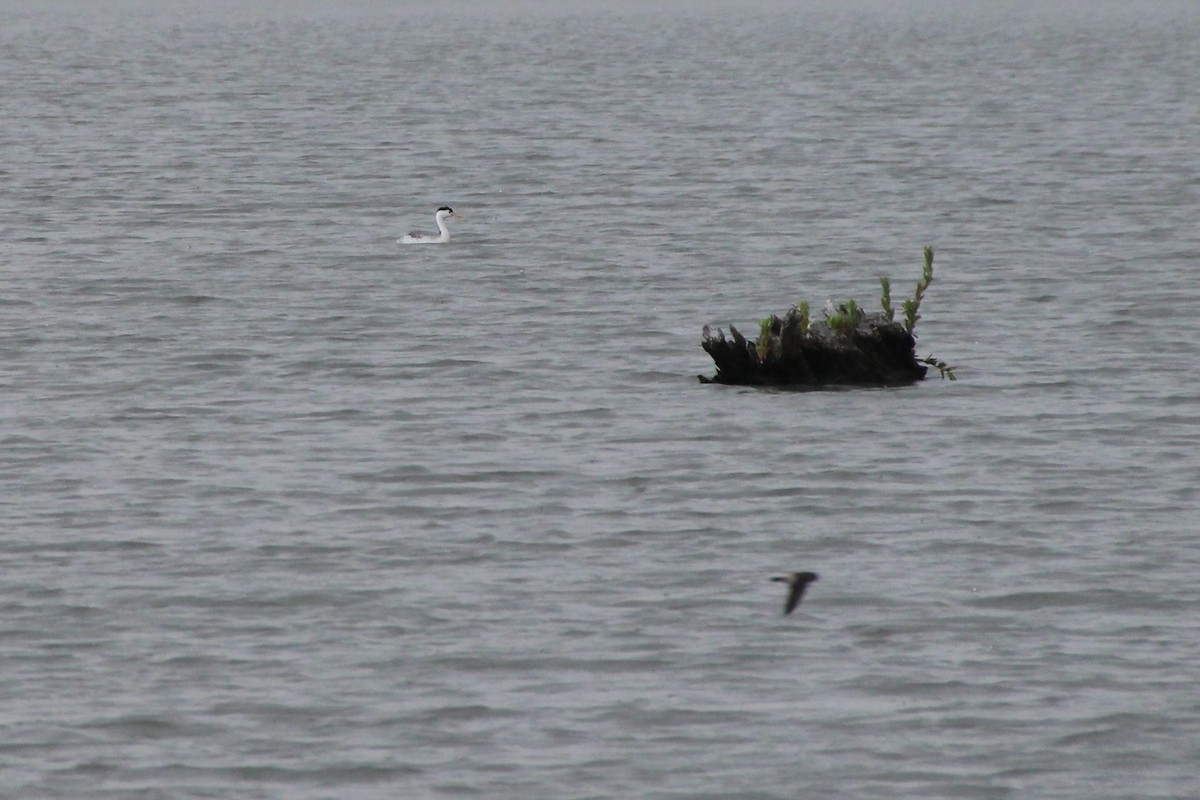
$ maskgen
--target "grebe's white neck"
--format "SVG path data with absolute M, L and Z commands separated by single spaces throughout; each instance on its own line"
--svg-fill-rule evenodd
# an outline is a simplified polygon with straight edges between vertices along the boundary
M 440 210 L 436 213 L 435 218 L 440 234 L 436 240 L 440 243 L 447 243 L 450 239 L 450 233 L 446 221 L 451 212 L 443 210 Z

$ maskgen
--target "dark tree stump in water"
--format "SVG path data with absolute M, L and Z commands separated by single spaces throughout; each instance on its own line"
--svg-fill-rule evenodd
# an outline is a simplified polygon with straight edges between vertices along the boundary
M 702 383 L 758 386 L 815 387 L 837 385 L 868 386 L 889 386 L 909 384 L 925 378 L 927 370 L 915 357 L 915 338 L 900 324 L 879 313 L 861 315 L 854 326 L 844 325 L 837 331 L 823 320 L 807 325 L 796 307 L 782 319 L 774 315 L 764 327 L 765 341 L 749 342 L 730 324 L 730 339 L 719 329 L 715 332 L 708 326 L 704 327 L 702 346 L 714 360 L 718 371 L 713 378 L 698 376 Z

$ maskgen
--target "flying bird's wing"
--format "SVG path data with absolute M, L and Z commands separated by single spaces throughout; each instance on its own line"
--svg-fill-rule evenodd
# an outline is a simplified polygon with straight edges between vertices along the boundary
M 813 572 L 799 572 L 789 574 L 785 576 L 772 578 L 773 581 L 784 582 L 788 584 L 788 593 L 785 601 L 784 614 L 789 614 L 799 605 L 808 585 L 818 579 L 818 575 Z
M 799 604 L 807 587 L 807 581 L 800 579 L 794 579 L 790 585 L 785 607 L 785 615 L 791 613 Z

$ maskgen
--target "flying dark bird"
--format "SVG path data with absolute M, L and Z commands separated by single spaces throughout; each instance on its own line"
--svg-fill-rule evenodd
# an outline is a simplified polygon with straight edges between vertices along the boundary
M 788 594 L 785 602 L 784 615 L 790 614 L 799 604 L 809 584 L 818 580 L 818 574 L 811 572 L 798 572 L 779 577 L 772 577 L 772 581 L 788 583 Z

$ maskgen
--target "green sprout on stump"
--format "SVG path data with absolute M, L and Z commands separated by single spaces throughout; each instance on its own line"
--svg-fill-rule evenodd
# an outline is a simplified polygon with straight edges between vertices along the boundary
M 774 318 L 773 316 L 760 320 L 760 330 L 756 345 L 756 350 L 759 362 L 765 361 L 771 345 L 772 339 L 772 329 Z
M 954 371 L 956 367 L 949 365 L 945 362 L 936 358 L 931 354 L 919 362 L 932 366 L 938 370 L 942 379 L 947 379 L 955 382 L 956 378 Z
M 885 315 L 888 321 L 894 321 L 894 310 L 891 304 L 890 279 L 887 275 L 879 278 L 882 290 L 881 304 Z
M 918 310 L 926 290 L 933 280 L 933 258 L 934 252 L 932 246 L 927 246 L 924 251 L 925 264 L 922 278 L 917 284 L 913 299 L 903 301 L 902 306 L 905 312 L 905 331 L 911 335 L 920 316 Z
M 850 298 L 845 304 L 838 306 L 834 313 L 826 315 L 826 323 L 831 330 L 840 335 L 846 337 L 852 336 L 863 316 L 863 312 L 854 300 Z
M 810 322 L 810 309 L 808 301 L 802 301 L 795 307 L 799 317 L 799 328 L 802 336 L 807 336 L 809 332 Z

